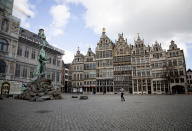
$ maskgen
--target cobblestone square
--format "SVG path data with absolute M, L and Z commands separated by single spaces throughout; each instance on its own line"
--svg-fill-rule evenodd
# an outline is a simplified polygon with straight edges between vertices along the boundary
M 0 131 L 115 131 L 138 130 L 142 131 L 159 130 L 179 130 L 183 131 L 188 130 L 192 130 L 192 95 L 128 95 L 125 96 L 126 101 L 121 103 L 119 95 L 90 95 L 88 100 L 80 100 L 77 98 L 72 98 L 71 95 L 63 95 L 64 99 L 60 100 L 56 100 L 41 102 L 31 102 L 19 100 L 15 100 L 10 98 L 6 99 L 0 101 Z

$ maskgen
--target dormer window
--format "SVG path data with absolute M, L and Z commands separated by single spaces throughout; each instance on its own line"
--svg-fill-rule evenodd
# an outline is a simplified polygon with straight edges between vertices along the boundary
M 123 54 L 123 49 L 120 49 L 120 54 Z
M 173 54 L 174 58 L 176 55 L 174 51 Z

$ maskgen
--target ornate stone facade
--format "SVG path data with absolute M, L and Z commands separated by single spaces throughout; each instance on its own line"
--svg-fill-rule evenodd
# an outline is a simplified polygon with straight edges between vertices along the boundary
M 1 1 L 0 4 L 0 86 L 1 88 L 4 82 L 8 82 L 10 86 L 9 89 L 11 90 L 8 92 L 13 94 L 16 93 L 20 93 L 20 88 L 17 87 L 20 86 L 21 88 L 21 84 L 20 82 L 16 82 L 14 81 L 16 62 L 16 57 L 18 44 L 19 34 L 19 30 L 20 20 L 12 15 L 12 11 L 13 1 L 9 1 Z
M 172 40 L 168 51 L 162 50 L 161 44 L 156 41 L 152 46 L 144 44 L 144 39 L 140 38 L 139 33 L 134 45 L 128 45 L 126 39 L 123 38 L 123 34 L 119 34 L 119 37 L 115 44 L 108 38 L 104 29 L 96 48 L 96 86 L 95 91 L 97 94 L 102 93 L 117 93 L 122 86 L 127 93 L 138 94 L 159 94 L 184 93 L 187 91 L 186 72 L 186 68 L 183 50 L 180 50 Z M 84 73 L 84 78 L 80 80 L 84 82 L 84 87 L 86 82 L 85 74 Z M 85 65 L 86 61 L 84 60 L 84 72 L 86 74 Z M 84 59 L 85 57 L 82 55 Z
M 64 61 L 62 61 L 62 77 L 61 75 L 62 79 L 61 77 L 61 82 L 63 86 L 62 87 L 62 92 L 69 93 L 71 90 L 71 85 L 70 72 L 70 68 L 71 64 L 64 64 Z
M 40 49 L 42 43 L 38 35 L 25 29 L 20 27 L 20 20 L 12 15 L 12 4 L 13 0 L 9 0 L 7 1 L 3 1 L 3 3 L 0 7 L 1 8 L 0 13 L 0 88 L 2 84 L 2 83 L 7 82 L 10 84 L 10 94 L 17 94 L 21 93 L 21 85 L 26 83 L 30 81 L 30 80 L 33 76 L 33 72 L 35 68 L 37 65 L 37 59 Z M 61 56 L 63 55 L 64 51 L 58 49 L 52 46 L 48 43 L 47 43 L 45 48 L 46 54 L 50 59 L 49 58 L 49 63 L 47 65 L 47 72 L 46 77 L 51 79 L 53 80 L 53 84 L 56 88 L 56 86 L 61 86 Z M 3 6 L 7 6 L 4 9 Z
M 167 61 L 166 60 L 166 51 L 162 49 L 161 44 L 159 44 L 156 40 L 155 43 L 152 47 L 152 49 L 150 55 L 151 71 L 151 77 L 152 75 L 151 83 L 151 87 L 154 87 L 151 89 L 152 93 L 153 94 L 157 94 L 168 93 L 170 90 L 168 86 L 168 83 L 166 79 L 166 71 L 165 69 Z
M 112 93 L 114 91 L 113 80 L 113 50 L 114 46 L 113 42 L 109 39 L 105 32 L 105 29 L 103 29 L 103 31 L 99 41 L 96 48 L 96 75 L 97 87 L 96 92 L 99 93 L 104 93 L 102 94 L 108 93 Z
M 0 15 L 0 64 L 2 68 L 1 67 L 0 74 L 0 78 L 3 79 L 13 79 L 15 70 L 14 71 L 16 62 L 15 59 L 17 52 L 18 43 L 19 35 L 19 28 L 20 20 L 13 16 L 9 15 Z M 15 28 L 14 29 L 11 27 L 15 26 Z M 14 25 L 16 22 L 17 26 Z
M 167 65 L 165 69 L 167 71 L 166 75 L 167 77 L 168 85 L 170 88 L 170 92 L 173 93 L 185 93 L 187 92 L 187 88 L 186 71 L 186 66 L 185 62 L 184 53 L 180 48 L 179 49 L 173 40 L 172 40 L 170 45 L 169 48 L 166 53 Z
M 91 48 L 88 48 L 87 54 L 85 56 L 82 54 L 80 52 L 79 47 L 78 50 L 72 63 L 72 82 L 73 92 L 78 92 L 83 93 L 81 92 L 88 93 L 94 93 L 97 91 L 95 90 L 96 84 L 96 66 L 95 55 L 92 51 Z
M 84 81 L 83 74 L 84 76 L 84 55 L 80 53 L 79 46 L 73 61 L 72 64 L 72 82 L 73 92 L 81 92 L 83 91 Z
M 15 78 L 16 81 L 21 81 L 24 83 L 30 82 L 31 78 L 33 77 L 33 73 L 38 63 L 37 64 L 37 60 L 42 44 L 42 42 L 38 35 L 23 28 L 20 28 L 19 39 L 19 41 L 17 51 L 16 61 Z M 46 78 L 50 79 L 52 80 L 52 84 L 56 87 L 57 86 L 61 87 L 61 75 L 62 65 L 61 60 L 62 56 L 64 53 L 65 52 L 52 46 L 47 42 L 45 48 L 44 47 L 46 55 L 49 59 L 48 63 L 46 65 Z
M 115 45 L 114 50 L 113 60 L 114 72 L 114 92 L 119 92 L 121 87 L 123 87 L 126 92 L 132 93 L 132 78 L 131 61 L 131 45 L 128 45 L 126 40 L 123 38 L 123 34 L 119 34 L 119 36 L 118 40 Z
M 95 86 L 96 88 L 96 64 L 95 55 L 92 51 L 90 47 L 89 48 L 86 55 L 85 54 L 84 61 L 84 85 L 83 92 L 92 93 L 96 93 Z
M 191 90 L 192 92 L 192 70 L 190 69 L 188 69 L 187 72 L 187 88 Z
M 132 80 L 133 94 L 146 94 L 151 93 L 151 83 L 150 66 L 150 57 L 149 59 L 150 53 L 150 47 L 145 45 L 144 42 L 144 38 L 142 41 L 139 35 L 138 33 L 138 37 L 136 41 L 135 40 L 135 45 L 132 46 L 132 63 L 131 61 L 132 67 Z

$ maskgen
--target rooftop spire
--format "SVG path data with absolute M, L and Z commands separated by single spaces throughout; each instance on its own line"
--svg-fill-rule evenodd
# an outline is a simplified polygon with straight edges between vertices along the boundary
M 80 49 L 78 45 L 77 50 L 77 54 L 80 54 Z
M 80 51 L 80 47 L 78 45 L 77 50 L 78 51 Z
M 102 33 L 105 33 L 105 27 L 102 28 Z
M 158 42 L 159 41 L 155 40 L 155 44 L 158 44 Z
M 138 36 L 137 40 L 141 40 L 140 37 L 139 33 L 140 34 L 139 32 L 138 34 L 137 32 Z
M 172 44 L 176 44 L 175 43 L 172 39 L 170 43 Z
M 91 46 L 89 44 L 88 51 L 88 52 L 91 51 Z

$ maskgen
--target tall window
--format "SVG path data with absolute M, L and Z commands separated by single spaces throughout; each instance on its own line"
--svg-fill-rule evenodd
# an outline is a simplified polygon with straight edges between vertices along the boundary
M 182 69 L 180 71 L 180 75 L 184 75 L 184 73 Z
M 5 73 L 6 67 L 6 63 L 2 60 L 0 60 L 0 73 Z
M 30 78 L 33 78 L 33 74 L 34 70 L 32 67 L 30 70 Z
M 18 64 L 16 64 L 16 68 L 15 75 L 16 77 L 20 77 L 20 65 Z
M 77 80 L 79 80 L 79 74 L 77 74 Z
M 25 66 L 23 69 L 23 77 L 25 77 L 26 79 L 27 75 L 27 68 Z
M 8 42 L 6 40 L 0 39 L 0 50 L 6 52 L 8 51 Z
M 60 77 L 60 73 L 58 72 L 57 71 L 56 81 L 59 82 L 59 78 L 60 78 L 59 75 Z
M 50 56 L 49 58 L 49 64 L 51 64 L 51 60 L 52 60 Z
M 53 72 L 52 75 L 52 81 L 55 81 L 55 72 Z
M 47 79 L 50 79 L 50 73 L 47 74 Z
M 123 54 L 123 49 L 120 49 L 120 54 Z
M 82 74 L 80 74 L 80 80 L 84 79 L 82 78 Z
M 22 56 L 22 47 L 18 46 L 17 54 L 18 56 Z
M 32 50 L 31 58 L 34 59 L 35 59 L 36 55 L 36 51 L 34 50 Z
M 53 64 L 56 65 L 56 57 L 54 57 L 53 60 Z
M 24 55 L 27 59 L 29 55 L 29 49 L 27 47 L 25 50 L 25 55 Z
M 76 80 L 76 74 L 74 74 L 73 79 L 74 80 Z
M 60 66 L 60 62 L 61 61 L 57 60 L 57 66 Z

